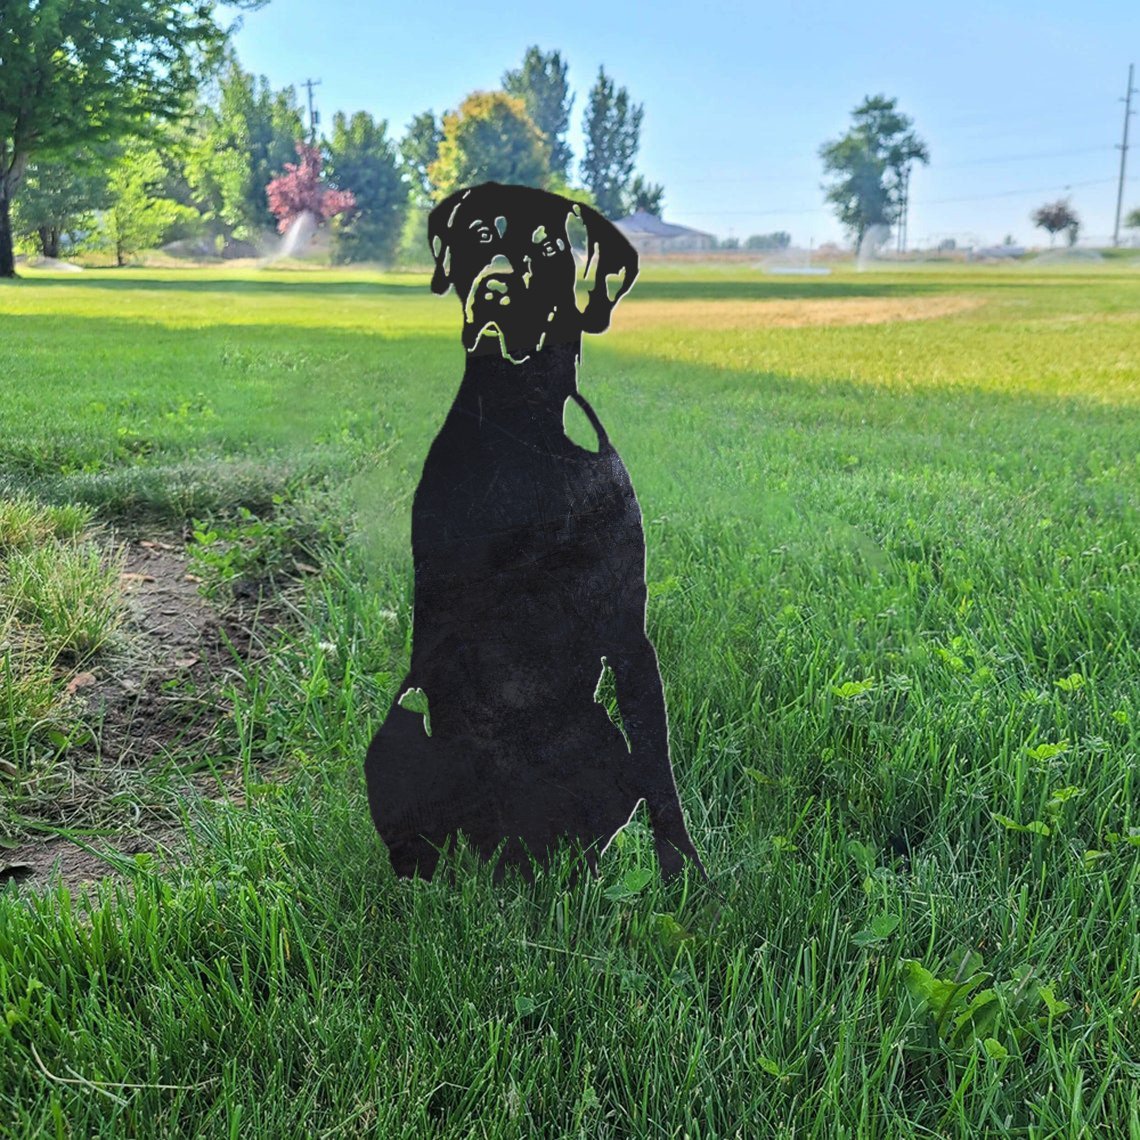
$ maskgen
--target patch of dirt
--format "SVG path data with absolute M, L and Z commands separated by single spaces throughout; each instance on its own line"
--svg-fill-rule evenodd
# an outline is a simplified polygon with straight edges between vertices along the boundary
M 279 625 L 280 615 L 253 597 L 222 611 L 199 593 L 199 580 L 190 572 L 184 545 L 176 539 L 150 538 L 128 543 L 121 578 L 128 611 L 123 648 L 103 653 L 70 679 L 69 689 L 89 734 L 76 740 L 53 764 L 28 774 L 22 786 L 31 810 L 53 826 L 113 831 L 112 837 L 92 838 L 86 845 L 113 856 L 106 861 L 67 839 L 25 842 L 15 848 L 0 848 L 0 889 L 14 881 L 36 890 L 50 886 L 56 874 L 68 888 L 115 874 L 114 857 L 154 851 L 156 843 L 176 848 L 181 834 L 173 825 L 169 772 L 188 795 L 217 795 L 221 790 L 214 776 L 204 772 L 219 723 L 231 711 L 222 691 L 227 683 L 242 682 L 241 664 L 264 655 L 263 634 Z M 168 790 L 155 796 L 153 777 L 166 770 Z
M 25 884 L 33 889 L 43 889 L 58 879 L 72 891 L 84 884 L 97 882 L 118 872 L 114 864 L 125 857 L 130 858 L 141 853 L 154 854 L 160 846 L 170 853 L 177 854 L 183 840 L 180 832 L 165 829 L 143 834 L 132 839 L 121 838 L 112 845 L 104 839 L 93 839 L 86 845 L 91 851 L 65 838 L 26 844 L 4 850 L 0 860 L 0 890 L 11 884 Z M 105 851 L 109 858 L 99 858 L 98 851 Z
M 981 298 L 957 295 L 940 295 L 925 297 L 861 297 L 790 300 L 696 300 L 676 301 L 664 300 L 634 301 L 622 309 L 618 330 L 646 329 L 657 327 L 696 327 L 706 331 L 733 332 L 770 327 L 788 328 L 876 324 L 939 318 L 976 309 L 984 303 Z
M 136 764 L 176 746 L 185 747 L 208 737 L 224 707 L 200 690 L 230 672 L 239 676 L 233 652 L 244 658 L 253 646 L 250 631 L 237 616 L 226 619 L 198 591 L 199 580 L 189 572 L 183 547 L 172 542 L 153 539 L 136 542 L 128 548 L 122 579 L 125 597 L 131 616 L 128 627 L 132 642 L 128 654 L 110 658 L 87 674 L 93 680 L 75 692 L 87 705 L 87 718 L 96 725 L 96 747 L 101 760 Z

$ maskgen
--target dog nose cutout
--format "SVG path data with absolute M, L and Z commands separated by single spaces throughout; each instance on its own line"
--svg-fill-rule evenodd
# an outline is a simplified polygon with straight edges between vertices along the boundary
M 486 274 L 514 273 L 514 267 L 509 259 L 504 254 L 496 254 L 487 267 Z

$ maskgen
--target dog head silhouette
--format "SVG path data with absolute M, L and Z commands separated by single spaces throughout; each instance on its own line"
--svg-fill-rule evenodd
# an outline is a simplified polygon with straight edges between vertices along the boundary
M 638 255 L 624 235 L 596 210 L 544 190 L 489 182 L 453 193 L 433 208 L 428 220 L 428 238 L 436 266 L 430 288 L 439 295 L 454 286 L 464 306 L 463 344 L 470 354 L 497 353 L 518 364 L 550 345 L 578 342 L 582 333 L 601 333 L 607 328 L 613 308 L 633 284 L 638 272 Z M 579 310 L 575 294 L 576 260 L 568 232 L 569 219 L 576 218 L 586 228 L 586 276 L 594 272 L 585 307 Z M 619 279 L 611 295 L 612 278 Z

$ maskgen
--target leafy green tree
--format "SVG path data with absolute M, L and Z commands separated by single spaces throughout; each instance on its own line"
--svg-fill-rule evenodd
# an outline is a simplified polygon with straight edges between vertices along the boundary
M 543 135 L 528 116 L 522 100 L 501 92 L 475 92 L 467 97 L 457 111 L 444 114 L 443 135 L 437 158 L 427 169 L 436 197 L 440 200 L 459 188 L 488 181 L 544 187 L 550 178 L 549 149 Z
M 1051 203 L 1046 203 L 1034 211 L 1030 216 L 1034 225 L 1049 232 L 1052 246 L 1057 232 L 1068 231 L 1069 245 L 1075 245 L 1079 233 L 1080 221 L 1069 200 L 1065 198 Z
M 334 116 L 332 136 L 325 144 L 328 180 L 337 188 L 352 191 L 355 207 L 333 222 L 333 260 L 341 263 L 365 260 L 392 261 L 399 243 L 408 205 L 408 188 L 401 176 L 400 165 L 394 144 L 387 136 L 387 122 L 374 120 L 367 112 L 358 112 L 349 119 L 340 111 Z
M 582 180 L 595 198 L 601 213 L 612 218 L 625 214 L 633 176 L 633 167 L 640 141 L 640 130 L 643 117 L 643 105 L 633 105 L 625 88 L 617 88 L 603 68 L 599 68 L 598 78 L 589 95 L 585 120 L 585 154 L 581 164 Z
M 413 200 L 410 204 L 405 219 L 395 257 L 396 262 L 402 266 L 410 268 L 427 268 L 431 266 L 432 259 L 427 240 L 427 224 L 430 208 Z
M 664 196 L 665 191 L 662 185 L 647 182 L 640 173 L 632 180 L 627 197 L 626 210 L 630 212 L 641 210 L 658 217 L 662 217 Z
M 169 229 L 193 216 L 192 208 L 160 195 L 167 172 L 158 152 L 143 141 L 134 140 L 126 146 L 121 157 L 110 169 L 107 186 L 109 203 L 100 220 L 100 234 L 103 244 L 113 250 L 118 266 L 124 266 L 131 255 L 143 249 L 153 248 L 161 242 Z
M 503 90 L 508 94 L 522 99 L 529 117 L 544 135 L 550 150 L 550 172 L 566 181 L 569 176 L 569 168 L 573 155 L 565 137 L 568 130 L 574 97 L 569 91 L 567 81 L 567 66 L 557 51 L 544 55 L 537 46 L 527 48 L 521 68 L 505 72 L 502 79 Z
M 1140 228 L 1140 206 L 1130 212 L 1126 217 L 1124 223 L 1127 228 Z
M 113 140 L 142 130 L 145 124 L 183 114 L 203 60 L 219 52 L 226 33 L 216 20 L 213 0 L 4 0 L 0 5 L 0 277 L 15 276 L 10 207 L 29 163 L 39 155 L 50 155 Z M 236 0 L 236 6 L 255 7 L 263 0 Z
M 551 192 L 560 195 L 573 201 L 587 205 L 596 210 L 597 204 L 589 190 L 572 184 L 556 175 L 552 175 L 545 188 Z
M 825 198 L 834 208 L 837 218 L 859 243 L 872 225 L 894 225 L 900 214 L 906 169 L 914 162 L 929 164 L 929 151 L 924 141 L 912 130 L 913 120 L 897 110 L 897 100 L 881 95 L 866 98 L 852 113 L 853 126 L 840 138 L 824 144 L 820 149 L 826 175 L 833 176 L 830 184 L 825 186 Z
M 216 105 L 199 108 L 198 126 L 187 157 L 186 170 L 194 198 L 205 215 L 216 223 L 225 237 L 249 240 L 277 225 L 266 196 L 266 187 L 295 157 L 296 142 L 306 137 L 301 112 L 292 86 L 274 92 L 264 76 L 256 77 L 242 69 L 235 58 L 230 56 L 218 80 Z
M 438 158 L 440 144 L 443 138 L 443 131 L 433 112 L 429 110 L 416 115 L 411 121 L 399 146 L 405 174 L 411 186 L 413 205 L 421 209 L 434 201 L 434 189 L 428 172 L 429 168 Z
M 95 229 L 94 212 L 107 205 L 107 165 L 111 160 L 106 146 L 96 153 L 76 151 L 63 158 L 40 157 L 29 163 L 25 172 L 19 195 L 13 204 L 12 227 L 16 239 L 33 240 L 45 258 L 59 258 L 61 238 L 68 236 L 74 240 L 78 233 Z

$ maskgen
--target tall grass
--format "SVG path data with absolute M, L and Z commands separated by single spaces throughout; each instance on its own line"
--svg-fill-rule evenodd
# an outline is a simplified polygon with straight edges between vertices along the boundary
M 1139 1136 L 1140 734 L 1140 420 L 1136 388 L 1140 274 L 1116 267 L 1093 273 L 958 270 L 772 283 L 742 272 L 649 273 L 617 311 L 612 334 L 585 348 L 582 383 L 633 473 L 647 525 L 650 629 L 662 663 L 681 798 L 714 882 L 659 885 L 645 828 L 637 820 L 605 856 L 602 879 L 569 885 L 560 866 L 528 888 L 465 865 L 430 884 L 395 882 L 368 819 L 359 764 L 402 675 L 410 644 L 409 492 L 458 378 L 454 302 L 428 301 L 399 281 L 343 275 L 239 281 L 206 275 L 110 274 L 23 283 L 1 295 L 0 352 L 47 390 L 19 433 L 0 425 L 6 477 L 49 498 L 84 498 L 106 514 L 146 506 L 169 519 L 204 502 L 163 496 L 163 482 L 208 460 L 223 463 L 209 503 L 304 515 L 316 498 L 350 533 L 328 538 L 298 608 L 302 621 L 247 673 L 204 761 L 242 779 L 230 800 L 185 802 L 192 851 L 183 861 L 112 860 L 122 877 L 81 900 L 66 893 L 0 898 L 0 1123 L 14 1135 L 738 1136 Z M 755 328 L 719 337 L 686 318 L 685 300 L 761 301 L 942 294 L 974 297 L 977 307 L 928 321 L 816 328 Z M 620 328 L 640 296 L 677 305 L 664 324 Z M 259 471 L 260 507 L 226 479 L 242 463 Z

